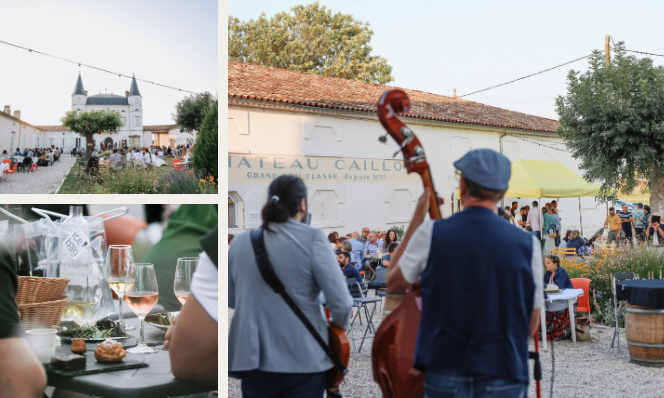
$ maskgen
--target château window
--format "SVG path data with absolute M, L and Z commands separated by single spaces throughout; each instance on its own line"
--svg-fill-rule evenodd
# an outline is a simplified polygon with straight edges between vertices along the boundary
M 228 194 L 228 228 L 237 228 L 237 219 L 238 219 L 237 215 L 237 211 L 238 207 L 236 202 L 232 195 Z
M 135 116 L 135 127 L 139 127 L 140 125 L 140 116 Z

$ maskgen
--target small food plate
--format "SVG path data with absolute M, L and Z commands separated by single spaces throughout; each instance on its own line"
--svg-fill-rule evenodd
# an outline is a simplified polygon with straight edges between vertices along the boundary
M 93 338 L 87 339 L 89 338 L 84 339 L 86 343 L 88 342 L 92 343 L 93 342 L 102 342 L 106 340 L 106 339 L 121 340 L 123 340 L 131 337 L 134 335 L 128 335 L 130 336 L 122 337 L 118 337 L 98 338 Z
M 150 325 L 163 331 L 167 331 L 170 326 L 171 325 L 162 325 L 148 319 L 149 315 L 148 317 L 146 317 L 145 323 Z M 179 311 L 175 312 L 170 312 L 169 314 L 175 317 L 179 314 Z

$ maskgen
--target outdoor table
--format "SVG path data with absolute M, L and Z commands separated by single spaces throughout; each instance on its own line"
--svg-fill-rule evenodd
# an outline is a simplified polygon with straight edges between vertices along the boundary
M 664 280 L 660 279 L 652 280 L 629 280 L 616 283 L 616 295 L 618 301 L 627 301 L 628 304 L 633 305 L 645 306 L 656 309 L 664 309 Z
M 659 280 L 629 280 L 616 283 L 616 296 L 618 301 L 627 301 L 628 305 L 626 309 L 625 320 L 625 332 L 631 362 L 644 366 L 653 366 L 660 367 L 664 366 L 664 355 L 661 354 L 664 347 L 664 335 L 662 331 L 664 312 L 664 280 Z
M 188 161 L 187 162 L 183 162 L 179 163 L 186 169 L 189 169 L 193 163 L 194 162 Z
M 547 350 L 546 319 L 546 310 L 554 311 L 558 311 L 560 310 L 559 306 L 566 301 L 569 313 L 572 341 L 576 342 L 575 322 L 574 311 L 574 302 L 580 297 L 584 295 L 583 289 L 564 289 L 561 294 L 550 295 L 544 300 L 544 304 L 540 311 L 542 336 L 542 346 L 543 350 Z
M 48 372 L 48 385 L 58 388 L 105 398 L 121 397 L 126 398 L 136 398 L 151 397 L 158 398 L 194 394 L 204 392 L 215 391 L 216 388 L 192 382 L 178 380 L 174 378 L 171 371 L 169 353 L 163 350 L 163 345 L 154 347 L 159 352 L 151 354 L 133 354 L 127 353 L 125 360 L 131 360 L 148 363 L 149 367 L 73 377 L 64 377 Z M 145 323 L 145 343 L 163 343 L 165 332 Z M 134 346 L 140 335 L 140 324 L 138 318 L 126 319 L 127 324 L 136 326 L 136 330 L 130 331 L 133 336 L 125 340 L 121 340 L 122 346 Z M 56 348 L 56 355 L 71 355 L 71 345 L 64 344 Z M 85 356 L 93 356 L 97 343 L 86 344 L 88 352 Z

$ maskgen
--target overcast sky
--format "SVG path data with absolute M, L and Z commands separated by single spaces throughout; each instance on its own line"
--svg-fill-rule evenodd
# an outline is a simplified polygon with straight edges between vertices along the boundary
M 626 42 L 626 48 L 660 54 L 664 54 L 661 30 L 661 19 L 664 14 L 664 1 L 601 2 L 563 1 L 553 3 L 526 1 L 473 1 L 463 2 L 441 1 L 418 1 L 320 0 L 334 12 L 351 13 L 356 19 L 369 23 L 374 35 L 371 43 L 375 54 L 384 57 L 393 68 L 394 81 L 390 85 L 450 96 L 456 86 L 458 96 L 525 76 L 589 54 L 594 49 L 604 49 L 605 34 Z M 464 98 L 482 103 L 535 115 L 556 119 L 555 98 L 566 93 L 566 76 L 570 69 L 587 71 L 587 60 L 581 61 L 516 83 Z M 308 4 L 308 1 L 284 0 L 229 0 L 228 13 L 242 20 L 257 19 L 263 10 L 268 17 L 298 4 Z M 653 57 L 657 65 L 664 64 L 662 57 Z
M 135 73 L 136 77 L 195 92 L 209 91 L 217 96 L 218 84 L 218 8 L 216 0 L 139 0 L 88 1 L 74 0 L 26 0 L 16 1 L 0 0 L 0 40 L 130 76 Z M 36 125 L 60 125 L 60 119 L 71 107 L 71 97 L 80 69 L 85 89 L 91 95 L 107 92 L 122 95 L 129 90 L 131 80 L 29 52 L 0 43 L 0 110 L 10 104 L 12 112 L 20 108 L 23 120 Z M 189 94 L 138 81 L 138 86 L 143 98 L 144 124 L 174 124 L 171 115 L 177 102 Z

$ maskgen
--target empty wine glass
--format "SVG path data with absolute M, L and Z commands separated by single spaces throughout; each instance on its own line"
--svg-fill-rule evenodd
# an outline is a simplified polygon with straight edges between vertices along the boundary
M 192 278 L 199 260 L 199 257 L 186 257 L 184 258 L 179 258 L 177 261 L 174 283 L 174 294 L 183 306 L 190 292 Z
M 119 322 L 125 330 L 134 330 L 135 327 L 125 325 L 123 317 L 123 309 L 122 305 L 125 288 L 125 281 L 128 265 L 133 263 L 132 247 L 128 245 L 111 245 L 108 249 L 106 258 L 105 271 L 105 277 L 110 287 L 117 295 L 119 299 Z
M 130 263 L 127 272 L 125 283 L 124 300 L 132 311 L 137 315 L 140 320 L 140 343 L 135 347 L 126 351 L 130 353 L 153 353 L 158 351 L 147 346 L 144 340 L 144 322 L 145 318 L 155 306 L 159 297 L 157 282 L 153 264 L 141 263 Z

